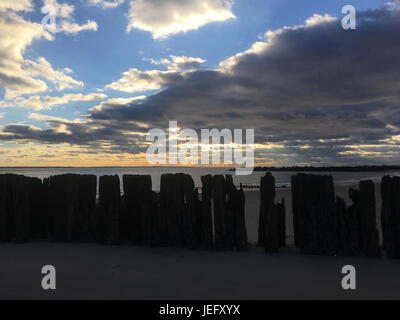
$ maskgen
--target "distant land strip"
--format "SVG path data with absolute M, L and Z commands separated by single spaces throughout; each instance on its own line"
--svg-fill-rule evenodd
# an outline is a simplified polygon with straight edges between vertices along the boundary
M 328 172 L 326 171 L 333 172 L 376 172 L 381 171 L 400 170 L 400 166 L 330 166 L 326 167 L 300 166 L 292 166 L 290 167 L 255 167 L 254 170 L 256 172 L 262 172 L 266 171 L 277 172 L 281 171 L 282 172 Z M 236 169 L 230 169 L 230 171 L 234 171 Z

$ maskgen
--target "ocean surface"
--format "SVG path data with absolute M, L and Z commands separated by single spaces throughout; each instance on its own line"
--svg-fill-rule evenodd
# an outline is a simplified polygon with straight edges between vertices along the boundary
M 126 174 L 132 174 L 151 175 L 153 184 L 153 190 L 158 191 L 160 188 L 160 178 L 163 173 L 183 173 L 190 174 L 193 178 L 197 187 L 201 187 L 201 176 L 209 174 L 215 175 L 220 174 L 224 175 L 228 174 L 232 174 L 235 184 L 256 185 L 260 184 L 260 177 L 264 175 L 264 172 L 255 172 L 251 175 L 247 176 L 236 176 L 234 172 L 230 172 L 228 168 L 189 168 L 181 167 L 177 168 L 173 167 L 102 167 L 80 168 L 59 168 L 53 167 L 47 168 L 43 167 L 39 168 L 14 168 L 9 167 L 5 168 L 0 168 L 0 174 L 9 173 L 18 174 L 33 177 L 37 177 L 43 179 L 55 175 L 59 175 L 68 173 L 83 174 L 92 174 L 98 177 L 105 175 L 119 175 L 122 183 L 122 176 Z M 336 185 L 351 185 L 358 184 L 359 180 L 370 179 L 376 182 L 380 182 L 381 178 L 386 175 L 395 175 L 400 176 L 400 170 L 393 171 L 371 172 L 319 172 L 313 174 L 328 175 L 332 175 Z M 277 187 L 290 186 L 290 177 L 297 172 L 273 172 L 276 181 Z

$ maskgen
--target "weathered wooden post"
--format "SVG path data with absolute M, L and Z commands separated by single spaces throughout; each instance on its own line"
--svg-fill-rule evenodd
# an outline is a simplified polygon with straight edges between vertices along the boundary
M 43 215 L 51 219 L 50 223 L 51 237 L 55 242 L 72 242 L 89 241 L 93 240 L 94 230 L 94 222 L 95 218 L 94 214 L 96 199 L 97 178 L 93 175 L 86 175 L 66 174 L 64 175 L 54 176 L 47 180 L 45 179 L 43 183 L 43 192 L 49 199 L 50 204 L 47 210 L 43 204 L 44 212 L 49 211 Z
M 13 222 L 14 227 L 12 231 L 13 236 L 13 240 L 18 243 L 23 243 L 28 241 L 30 237 L 30 221 L 29 212 L 30 206 L 29 183 L 29 179 L 23 176 L 15 175 L 11 175 L 9 178 L 11 183 Z
M 161 214 L 166 221 L 167 230 L 167 238 L 166 245 L 169 246 L 184 247 L 183 226 L 184 196 L 183 187 L 184 189 L 184 174 L 165 174 L 161 176 L 160 208 Z
M 258 237 L 260 246 L 264 247 L 265 251 L 269 253 L 275 253 L 279 251 L 280 244 L 279 237 L 279 221 L 277 209 L 275 203 L 275 180 L 271 173 L 267 172 L 264 177 L 261 177 L 260 188 L 260 206 L 259 229 L 259 235 Z
M 78 241 L 85 242 L 93 241 L 95 238 L 95 209 L 97 193 L 97 177 L 94 175 L 82 175 L 76 177 L 76 182 L 78 185 L 77 187 L 79 191 L 78 196 L 78 203 L 77 207 L 78 213 Z
M 336 214 L 335 195 L 334 185 L 332 176 L 319 176 L 321 197 L 319 204 L 320 204 L 318 212 L 321 213 L 317 216 L 319 217 L 318 222 L 319 236 L 320 252 L 325 255 L 334 255 L 338 253 L 338 218 Z
M 160 235 L 158 223 L 160 215 L 160 206 L 159 195 L 155 192 L 151 192 L 150 196 L 143 204 L 143 219 L 142 223 L 143 229 L 142 233 L 143 239 L 143 245 L 154 247 L 160 246 L 162 244 L 162 240 L 160 237 Z
M 202 186 L 202 210 L 200 220 L 200 243 L 199 247 L 206 250 L 215 248 L 214 247 L 213 227 L 212 222 L 212 175 L 201 176 Z
M 241 251 L 248 251 L 248 241 L 245 218 L 245 197 L 242 185 L 241 185 L 239 191 L 233 183 L 233 179 L 231 175 L 226 175 L 227 204 L 227 220 L 228 225 L 229 237 L 231 238 L 232 248 Z
M 296 246 L 300 248 L 302 253 L 307 254 L 333 255 L 337 253 L 338 247 L 338 239 L 337 220 L 335 202 L 335 196 L 333 184 L 333 180 L 331 176 L 322 176 L 303 174 L 299 174 L 296 176 L 292 177 L 292 188 L 293 214 Z
M 228 250 L 232 249 L 232 240 L 229 228 L 230 223 L 227 210 L 226 197 L 227 193 L 226 184 L 224 176 L 220 175 L 213 176 L 212 189 L 212 193 L 214 209 L 214 222 L 215 242 L 215 246 L 216 250 Z
M 3 174 L 0 177 L 0 241 L 5 242 L 10 240 L 10 227 L 9 227 L 11 223 L 9 210 L 10 204 L 10 189 L 8 186 L 8 179 L 7 175 Z
M 108 245 L 116 245 L 120 243 L 120 238 L 119 231 L 120 223 L 119 219 L 120 213 L 120 202 L 121 198 L 120 185 L 120 180 L 118 174 L 113 176 L 104 176 L 100 177 L 99 190 L 99 207 L 101 220 L 100 221 L 100 243 Z
M 360 210 L 361 238 L 361 242 L 362 252 L 368 257 L 380 257 L 381 255 L 379 243 L 379 234 L 377 229 L 376 220 L 376 211 L 375 188 L 374 183 L 370 180 L 366 181 L 361 181 L 359 186 L 360 190 L 360 201 L 359 206 Z
M 276 206 L 277 213 L 278 217 L 278 226 L 279 246 L 281 248 L 285 248 L 286 246 L 286 213 L 285 200 L 283 197 L 281 203 L 277 203 Z
M 144 205 L 152 196 L 152 183 L 151 176 L 147 175 L 123 175 L 123 185 L 126 204 L 126 208 L 128 227 L 128 235 L 133 245 L 142 245 L 144 242 L 144 213 L 143 211 Z
M 31 239 L 38 239 L 43 240 L 48 238 L 47 227 L 48 219 L 46 215 L 46 204 L 48 200 L 44 185 L 40 179 L 36 178 L 30 178 L 29 182 L 30 208 L 30 229 Z
M 199 246 L 200 232 L 200 218 L 201 212 L 199 212 L 198 200 L 198 196 L 193 179 L 190 175 L 184 175 L 184 207 L 183 222 L 184 238 L 185 246 L 190 249 L 195 249 Z
M 396 177 L 384 176 L 381 184 L 382 204 L 382 209 L 381 220 L 383 235 L 383 244 L 388 258 L 395 259 L 400 259 L 400 177 Z
M 341 255 L 346 256 L 358 256 L 360 253 L 360 241 L 359 228 L 360 224 L 359 217 L 359 211 L 354 207 L 356 202 L 358 203 L 357 196 L 354 192 L 354 190 L 350 190 L 350 198 L 354 198 L 353 205 L 348 208 L 346 205 L 345 200 L 337 196 L 336 199 L 336 213 L 338 217 L 339 243 L 339 251 Z

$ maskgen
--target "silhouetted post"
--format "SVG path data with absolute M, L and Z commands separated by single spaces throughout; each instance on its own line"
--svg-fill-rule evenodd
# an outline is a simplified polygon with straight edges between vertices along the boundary
M 199 220 L 201 212 L 198 211 L 198 207 L 197 203 L 198 197 L 194 182 L 190 175 L 184 175 L 184 207 L 183 222 L 184 238 L 185 246 L 190 249 L 195 249 L 199 246 L 200 230 L 200 225 Z
M 151 192 L 150 196 L 143 204 L 143 219 L 142 223 L 143 229 L 143 245 L 149 246 L 153 247 L 160 246 L 162 242 L 160 235 L 158 224 L 158 220 L 160 215 L 159 195 L 155 192 Z
M 97 193 L 97 177 L 94 175 L 82 175 L 77 177 L 78 189 L 78 204 L 77 208 L 78 212 L 78 240 L 82 242 L 87 242 L 95 240 L 95 209 Z
M 99 192 L 99 197 L 101 224 L 101 228 L 100 232 L 101 236 L 100 242 L 107 245 L 116 245 L 120 243 L 120 236 L 119 232 L 120 222 L 120 201 L 121 197 L 120 188 L 120 182 L 118 174 L 113 176 L 104 176 L 100 177 Z
M 14 241 L 18 243 L 23 243 L 28 241 L 30 237 L 30 221 L 29 212 L 30 206 L 29 199 L 30 201 L 29 186 L 29 179 L 23 176 L 16 175 L 11 175 L 12 200 L 13 222 L 14 228 L 13 233 L 14 237 Z
M 350 208 L 347 208 L 345 200 L 337 196 L 336 199 L 336 213 L 338 217 L 339 241 L 339 250 L 341 255 L 346 256 L 358 256 L 360 253 L 360 242 L 359 227 L 360 223 L 359 218 L 359 211 L 355 207 L 359 202 L 359 193 L 358 193 L 351 189 L 350 192 L 350 198 L 354 199 L 353 204 Z
M 64 175 L 54 176 L 44 180 L 42 190 L 43 194 L 48 197 L 49 204 L 46 209 L 46 204 L 42 204 L 42 215 L 43 219 L 49 219 L 48 225 L 50 226 L 50 237 L 57 242 L 85 242 L 93 240 L 94 236 L 94 222 L 95 218 L 94 213 L 96 200 L 97 178 L 93 175 L 86 175 L 66 174 Z M 46 225 L 46 223 L 41 224 Z
M 202 186 L 202 208 L 200 220 L 200 243 L 199 247 L 203 249 L 213 249 L 214 245 L 213 233 L 212 218 L 212 175 L 201 176 Z
M 303 174 L 299 174 L 292 177 L 292 190 L 293 214 L 296 245 L 300 248 L 302 253 L 307 254 L 312 254 L 333 255 L 337 253 L 338 247 L 338 238 L 337 221 L 333 180 L 331 176 L 322 176 Z
M 382 210 L 381 221 L 383 233 L 383 244 L 387 254 L 387 257 L 393 259 L 400 259 L 400 177 L 395 177 L 385 176 L 382 180 L 381 188 L 382 200 Z
M 334 185 L 332 176 L 319 176 L 321 187 L 320 186 L 321 198 L 319 212 L 321 213 L 320 218 L 318 222 L 319 235 L 320 253 L 327 255 L 334 255 L 338 253 L 338 218 L 336 214 L 335 195 Z
M 231 250 L 232 246 L 229 230 L 229 225 L 227 209 L 226 200 L 227 190 L 224 176 L 220 175 L 213 176 L 213 184 L 212 182 L 213 189 L 214 219 L 215 241 L 215 248 L 218 250 Z
M 128 228 L 128 236 L 134 246 L 143 244 L 144 240 L 143 228 L 144 224 L 144 214 L 143 209 L 144 205 L 152 196 L 152 181 L 150 175 L 123 175 L 123 185 L 126 204 L 126 208 Z
M 78 228 L 77 203 L 78 201 L 78 186 L 76 182 L 77 177 L 70 174 L 55 176 L 50 177 L 49 188 L 50 214 L 52 218 L 51 235 L 52 240 L 56 242 L 68 242 L 77 240 Z
M 48 199 L 45 187 L 41 180 L 37 178 L 29 178 L 30 184 L 29 182 L 30 208 L 30 231 L 31 239 L 39 239 L 41 240 L 48 239 L 48 226 L 47 228 L 48 221 L 46 206 Z
M 167 228 L 167 241 L 166 245 L 169 246 L 184 247 L 183 232 L 183 222 L 184 200 L 184 194 L 183 190 L 184 186 L 184 174 L 164 174 L 161 178 L 160 207 L 161 215 L 165 217 Z
M 381 255 L 379 244 L 379 235 L 376 224 L 376 211 L 375 188 L 374 183 L 370 180 L 366 181 L 360 181 L 360 212 L 361 234 L 361 240 L 362 250 L 365 255 L 369 257 L 380 257 Z
M 11 190 L 8 186 L 8 182 L 7 175 L 2 174 L 4 175 L 0 175 L 0 241 L 5 242 L 10 240 L 10 230 L 9 226 L 11 222 L 9 211 L 10 201 Z
M 279 246 L 281 248 L 285 248 L 286 246 L 286 213 L 285 200 L 283 197 L 281 203 L 277 203 L 276 205 L 276 209 L 278 217 L 278 226 Z
M 236 250 L 241 251 L 248 251 L 248 243 L 246 226 L 245 211 L 245 197 L 242 186 L 241 184 L 239 190 L 233 185 L 232 176 L 227 175 L 228 190 L 228 202 L 227 202 L 229 218 L 231 221 L 233 237 L 233 245 Z
M 275 205 L 275 180 L 271 173 L 267 172 L 264 177 L 261 177 L 260 186 L 260 197 L 259 240 L 259 245 L 263 246 L 266 252 L 271 253 L 275 253 L 279 251 L 279 230 L 278 232 L 279 225 L 277 209 Z

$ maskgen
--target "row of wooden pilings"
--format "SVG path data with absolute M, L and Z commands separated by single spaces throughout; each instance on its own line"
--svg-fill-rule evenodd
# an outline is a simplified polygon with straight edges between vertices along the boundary
M 95 242 L 108 245 L 117 245 L 121 243 L 157 247 L 184 247 L 192 249 L 247 251 L 248 245 L 245 218 L 245 195 L 242 188 L 234 187 L 232 176 L 202 176 L 202 193 L 200 197 L 191 176 L 184 174 L 162 174 L 160 193 L 153 192 L 151 176 L 123 175 L 123 197 L 120 188 L 119 176 L 104 176 L 99 178 L 99 198 L 97 202 L 97 176 L 68 174 L 48 178 L 43 180 L 15 175 L 0 175 L 0 242 L 12 241 L 21 243 L 33 240 L 48 240 L 56 242 Z M 381 257 L 384 253 L 388 258 L 400 258 L 400 178 L 384 177 L 381 184 L 382 204 L 381 220 L 383 235 L 383 242 L 381 247 L 376 217 L 375 187 L 373 181 L 361 181 L 358 189 L 352 189 L 348 192 L 353 204 L 347 206 L 345 200 L 335 196 L 332 176 L 299 174 L 292 177 L 292 204 L 295 245 L 303 254 Z M 275 202 L 276 193 L 274 176 L 268 172 L 260 181 L 260 209 L 258 243 L 269 253 L 274 253 L 286 246 L 286 212 L 284 200 L 280 203 Z

